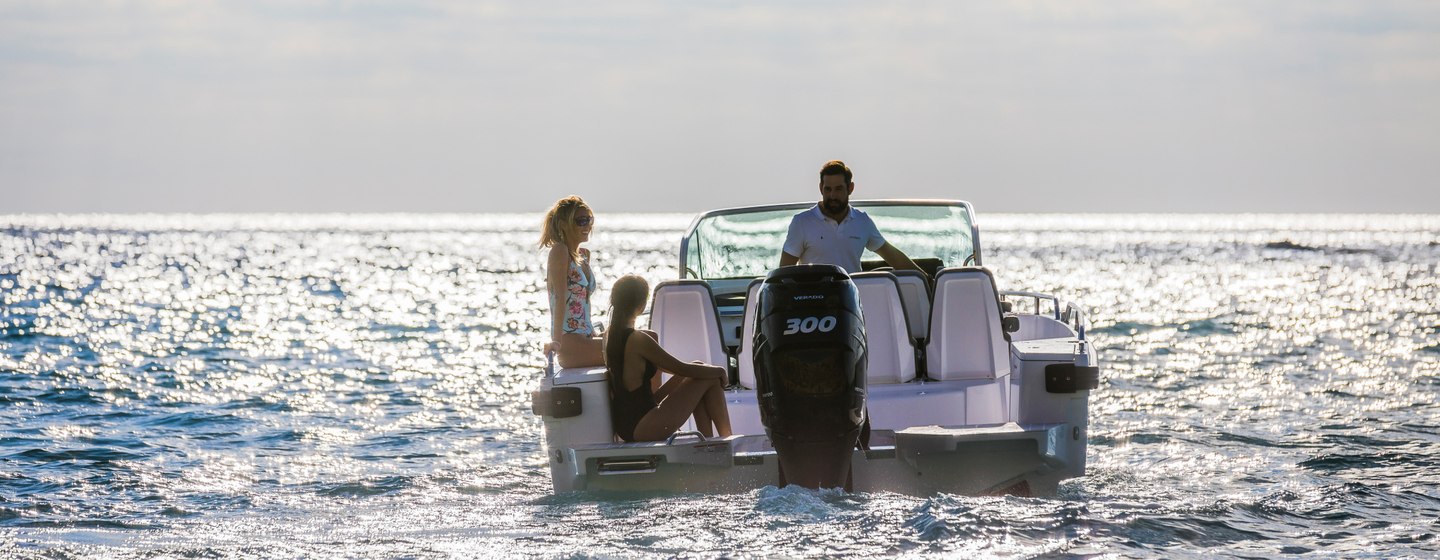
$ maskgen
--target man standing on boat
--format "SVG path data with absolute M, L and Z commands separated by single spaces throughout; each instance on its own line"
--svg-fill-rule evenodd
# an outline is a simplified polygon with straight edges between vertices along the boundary
M 834 160 L 826 163 L 820 171 L 819 187 L 822 198 L 815 207 L 797 214 L 792 218 L 783 247 L 779 266 L 816 263 L 838 265 L 850 273 L 862 272 L 861 258 L 863 251 L 869 249 L 878 255 L 892 268 L 923 271 L 903 252 L 886 241 L 868 214 L 850 206 L 848 201 L 855 188 L 852 171 L 842 161 Z

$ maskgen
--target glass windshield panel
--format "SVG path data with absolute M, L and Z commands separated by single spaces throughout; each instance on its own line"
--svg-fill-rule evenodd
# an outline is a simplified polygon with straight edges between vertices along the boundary
M 809 209 L 784 209 L 712 216 L 700 220 L 688 239 L 685 277 L 706 279 L 751 278 L 765 275 L 779 263 L 780 253 L 792 215 Z M 937 258 L 946 266 L 959 266 L 974 253 L 970 216 L 962 205 L 870 205 L 859 203 L 855 205 L 870 215 L 886 240 L 914 259 Z M 867 250 L 862 260 L 878 260 L 879 256 Z
M 878 206 L 861 208 L 870 215 L 887 241 L 902 251 L 912 259 L 933 258 L 939 259 L 943 266 L 961 266 L 975 253 L 971 218 L 964 206 L 933 206 Z M 861 259 L 867 260 L 880 258 L 867 250 Z
M 753 277 L 762 276 L 778 265 L 780 252 L 791 218 L 797 211 L 793 209 L 713 216 L 700 220 L 689 240 L 686 277 L 708 279 Z

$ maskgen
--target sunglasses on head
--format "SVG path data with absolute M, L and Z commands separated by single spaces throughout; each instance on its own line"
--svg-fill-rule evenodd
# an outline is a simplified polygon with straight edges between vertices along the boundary
M 582 215 L 574 217 L 574 223 L 576 226 L 583 227 L 593 224 L 594 219 L 592 215 Z

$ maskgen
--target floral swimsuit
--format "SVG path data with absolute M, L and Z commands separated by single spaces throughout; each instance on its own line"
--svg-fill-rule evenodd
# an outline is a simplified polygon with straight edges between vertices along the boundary
M 590 336 L 594 334 L 594 328 L 591 321 L 590 304 L 590 296 L 596 287 L 594 279 L 588 276 L 585 269 L 580 262 L 572 262 L 570 262 L 566 285 L 564 316 L 561 327 L 563 333 L 572 333 Z M 588 262 L 589 251 L 581 249 L 581 261 Z

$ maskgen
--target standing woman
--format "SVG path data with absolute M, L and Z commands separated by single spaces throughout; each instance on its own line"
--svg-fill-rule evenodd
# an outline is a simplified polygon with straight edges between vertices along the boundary
M 698 429 L 705 437 L 733 435 L 724 394 L 724 380 L 728 374 L 725 367 L 699 362 L 681 362 L 658 344 L 655 332 L 634 329 L 635 318 L 644 311 L 649 291 L 647 282 L 639 276 L 625 275 L 612 285 L 610 326 L 605 335 L 605 351 L 611 392 L 611 416 L 615 432 L 626 442 L 662 440 L 674 433 L 693 414 Z M 660 369 L 675 374 L 656 390 L 652 382 Z
M 541 248 L 549 248 L 546 270 L 546 282 L 551 314 L 551 347 L 556 353 L 561 368 L 604 366 L 602 342 L 597 336 L 591 319 L 590 298 L 597 285 L 591 268 L 590 251 L 579 246 L 589 240 L 594 223 L 594 215 L 590 208 L 580 197 L 572 195 L 556 202 L 546 214 L 539 244 Z

